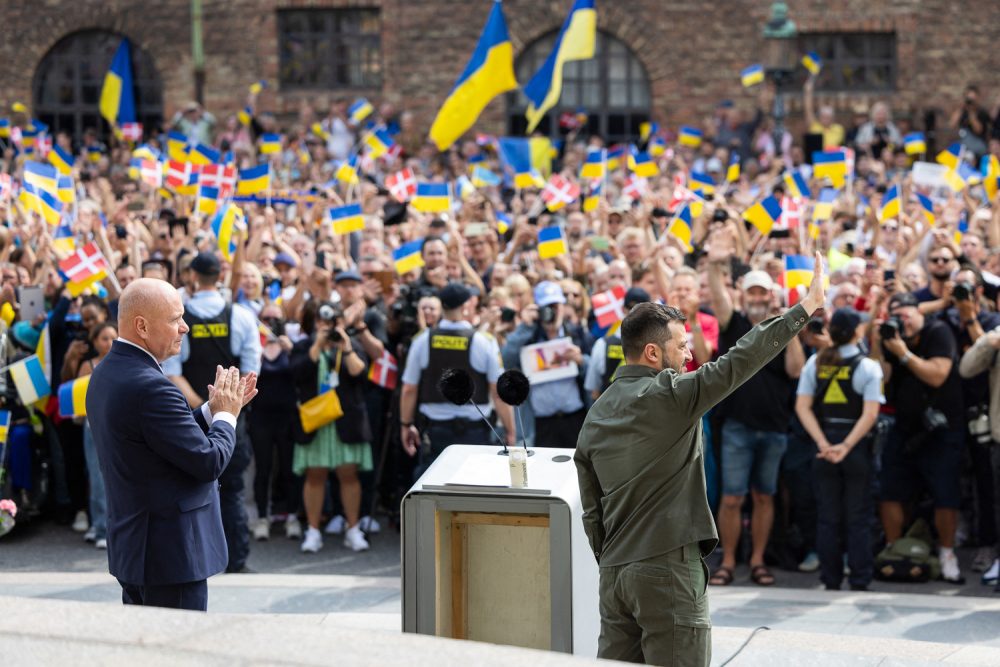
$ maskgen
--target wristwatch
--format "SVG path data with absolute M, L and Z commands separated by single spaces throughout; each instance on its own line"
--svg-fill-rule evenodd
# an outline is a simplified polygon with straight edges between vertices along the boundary
M 900 365 L 907 366 L 909 362 L 911 357 L 913 356 L 911 352 L 907 351 L 900 359 Z
M 977 323 L 977 319 L 973 318 L 965 321 L 963 324 L 964 327 L 968 327 L 973 325 Z
M 405 428 L 410 427 L 414 425 L 413 422 L 402 422 L 401 420 L 400 425 Z

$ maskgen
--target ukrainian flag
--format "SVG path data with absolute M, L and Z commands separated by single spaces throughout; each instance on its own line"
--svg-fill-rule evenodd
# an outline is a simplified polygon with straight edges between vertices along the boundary
M 679 128 L 678 141 L 680 145 L 696 148 L 701 145 L 703 134 L 702 130 L 689 126 L 683 126 Z
M 926 141 L 923 133 L 917 132 L 904 135 L 904 143 L 905 153 L 908 155 L 917 155 L 926 153 Z
M 237 245 L 234 233 L 245 225 L 242 210 L 234 204 L 230 203 L 217 212 L 211 223 L 212 230 L 218 241 L 218 247 L 227 261 L 231 261 L 237 249 Z
M 402 245 L 393 252 L 393 258 L 394 266 L 398 274 L 403 275 L 413 270 L 424 266 L 424 262 L 421 253 L 424 239 L 420 238 L 409 242 Z
M 640 141 L 643 142 L 647 141 L 650 137 L 658 133 L 660 129 L 658 123 L 652 122 L 642 122 L 640 125 Z
M 364 140 L 369 149 L 369 153 L 372 158 L 377 158 L 387 153 L 388 151 L 395 143 L 385 128 L 378 128 L 372 132 L 368 133 Z
M 261 193 L 270 189 L 270 165 L 266 163 L 247 169 L 243 169 L 239 171 L 239 178 L 237 184 L 237 195 L 249 195 Z
M 23 405 L 28 406 L 51 394 L 51 388 L 41 363 L 37 355 L 32 355 L 24 359 L 13 363 L 8 366 L 8 370 L 13 380 Z
M 59 224 L 63 206 L 56 196 L 46 190 L 38 188 L 30 183 L 24 182 L 19 199 L 25 206 L 38 213 L 45 219 L 48 224 L 54 226 Z
M 113 126 L 118 126 L 127 122 L 136 122 L 136 116 L 133 86 L 130 47 L 128 39 L 123 38 L 114 56 L 109 70 L 105 76 L 99 103 L 100 114 Z
M 72 155 L 56 144 L 53 144 L 52 148 L 49 152 L 48 157 L 49 162 L 62 174 L 67 175 L 71 173 L 74 160 Z
M 586 159 L 582 167 L 580 175 L 582 179 L 591 180 L 601 179 L 604 177 L 607 158 L 607 152 L 603 149 L 593 149 L 588 151 Z
M 785 255 L 785 287 L 790 290 L 802 286 L 808 287 L 812 280 L 815 267 L 815 261 L 812 257 L 801 255 Z
M 991 154 L 982 156 L 981 163 L 981 171 L 983 178 L 983 183 L 987 196 L 992 200 L 1000 189 L 1000 160 L 994 155 Z
M 87 375 L 80 378 L 63 383 L 58 389 L 59 416 L 66 419 L 86 416 L 86 396 L 91 375 Z
M 160 151 L 156 149 L 148 144 L 143 144 L 132 151 L 132 156 L 136 158 L 158 161 L 161 155 Z
M 625 153 L 625 147 L 618 145 L 619 146 L 614 146 L 609 149 L 606 154 L 606 167 L 608 171 L 613 171 L 621 166 L 621 160 Z
M 532 132 L 548 110 L 558 102 L 561 94 L 563 65 L 567 62 L 592 58 L 595 50 L 596 38 L 596 12 L 593 0 L 576 0 L 556 39 L 551 53 L 541 67 L 524 87 L 523 91 L 529 102 L 526 114 L 528 121 L 527 132 Z
M 311 125 L 311 130 L 313 134 L 325 141 L 329 139 L 329 134 L 325 131 L 320 123 L 316 122 Z
M 11 422 L 11 412 L 7 410 L 0 410 L 0 444 L 4 444 L 8 441 L 9 429 Z
M 515 172 L 514 183 L 516 188 L 535 187 L 540 187 L 544 185 L 539 172 L 532 164 L 532 147 L 529 139 L 523 138 L 502 137 L 500 141 L 500 152 L 502 160 Z
M 349 107 L 348 112 L 350 124 L 357 126 L 374 111 L 373 106 L 364 98 L 359 98 Z
M 742 85 L 746 88 L 762 83 L 765 77 L 763 65 L 759 64 L 755 64 L 746 68 L 741 71 L 741 79 Z
M 357 171 L 357 156 L 352 156 L 347 160 L 341 161 L 335 173 L 336 179 L 348 184 L 353 185 L 360 183 Z
M 744 219 L 749 222 L 764 236 L 768 236 L 773 226 L 780 218 L 782 210 L 779 201 L 773 196 L 769 196 L 763 200 L 754 204 L 744 212 Z
M 253 116 L 253 110 L 251 106 L 245 106 L 243 109 L 237 112 L 237 117 L 240 123 L 244 126 L 248 127 L 251 125 Z
M 511 218 L 508 214 L 501 211 L 495 211 L 495 215 L 497 223 L 497 229 L 500 234 L 505 234 L 513 223 Z
M 10 138 L 10 131 L 11 123 L 9 118 L 0 118 L 0 138 Z
M 811 198 L 811 192 L 802 174 L 797 170 L 785 172 L 783 180 L 787 191 L 788 196 L 795 198 Z
M 709 174 L 698 172 L 691 172 L 690 179 L 691 189 L 700 196 L 704 197 L 715 192 L 715 184 L 714 180 Z
M 693 248 L 691 245 L 692 229 L 693 225 L 692 218 L 692 213 L 689 204 L 684 203 L 675 215 L 666 231 L 682 241 L 688 252 L 692 252 Z
M 803 56 L 801 61 L 804 67 L 813 75 L 818 75 L 822 68 L 822 58 L 815 52 L 809 52 Z
M 845 184 L 847 173 L 847 168 L 845 154 L 841 151 L 829 151 L 825 152 L 813 152 L 813 175 L 815 179 L 829 178 L 835 188 L 841 188 Z
M 741 171 L 740 156 L 735 150 L 730 157 L 730 161 L 727 168 L 726 181 L 730 183 L 736 182 L 739 180 Z
M 557 226 L 550 226 L 538 230 L 538 244 L 537 248 L 540 259 L 547 259 L 568 253 L 568 247 L 561 227 Z
M 944 173 L 943 177 L 950 188 L 955 192 L 960 192 L 965 188 L 967 184 L 958 171 L 950 168 Z
M 475 166 L 472 172 L 472 184 L 477 188 L 493 186 L 499 186 L 502 182 L 501 178 L 496 174 L 485 167 Z
M 839 192 L 833 188 L 823 188 L 820 192 L 819 196 L 813 207 L 812 220 L 816 221 L 821 220 L 827 220 L 833 217 L 833 205 Z
M 886 192 L 883 198 L 880 213 L 880 217 L 883 222 L 888 219 L 898 217 L 900 212 L 900 208 L 899 189 L 898 185 L 892 185 Z
M 199 144 L 189 151 L 188 159 L 192 163 L 198 165 L 210 165 L 218 163 L 220 158 L 220 152 L 203 144 Z
M 58 176 L 57 185 L 57 198 L 62 202 L 72 204 L 75 200 L 75 191 L 72 176 Z
M 583 201 L 582 207 L 584 212 L 591 212 L 597 209 L 601 196 L 602 184 L 600 181 L 596 181 L 591 185 L 587 195 L 586 196 Z
M 174 161 L 181 162 L 187 161 L 188 151 L 188 138 L 183 134 L 177 131 L 168 131 L 167 140 L 167 150 L 169 159 Z
M 501 3 L 497 0 L 493 6 L 473 54 L 438 113 L 431 127 L 429 136 L 441 152 L 449 147 L 474 124 L 483 110 L 497 95 L 517 88 L 517 83 L 513 68 L 513 51 Z
M 943 164 L 951 169 L 956 169 L 959 163 L 962 149 L 961 144 L 957 142 L 952 144 L 945 150 L 940 152 L 936 157 L 936 161 L 941 164 Z
M 101 160 L 101 158 L 104 153 L 102 146 L 98 145 L 90 145 L 85 148 L 86 154 L 87 152 L 87 157 L 90 162 L 97 163 Z
M 658 157 L 664 155 L 666 152 L 666 140 L 660 136 L 653 136 L 648 143 L 647 149 L 651 156 Z
M 926 216 L 930 225 L 934 225 L 936 218 L 934 211 L 934 205 L 930 198 L 920 193 L 915 193 L 919 204 Z
M 276 133 L 266 133 L 261 135 L 260 141 L 259 152 L 262 154 L 268 155 L 280 152 L 281 148 L 281 135 Z
M 465 200 L 472 196 L 475 193 L 476 187 L 468 177 L 463 174 L 455 180 L 455 190 L 458 194 L 461 200 Z
M 69 225 L 64 222 L 57 227 L 53 233 L 53 247 L 63 255 L 72 254 L 75 250 L 75 241 L 72 230 Z M 40 358 L 43 356 L 39 353 Z
M 968 230 L 968 219 L 966 211 L 963 210 L 960 215 L 958 222 L 957 228 L 953 235 L 954 241 L 956 245 L 960 244 L 963 237 Z
M 363 230 L 365 225 L 360 202 L 347 205 L 328 209 L 328 216 L 332 223 L 334 233 L 339 235 L 348 234 L 355 231 Z
M 263 89 L 267 85 L 265 80 L 263 79 L 253 83 L 249 87 L 249 93 L 253 95 L 258 95 Z
M 656 177 L 660 173 L 658 167 L 647 152 L 643 152 L 628 155 L 629 167 L 637 176 L 644 178 Z
M 24 164 L 23 177 L 23 181 L 28 184 L 34 185 L 37 189 L 53 192 L 57 191 L 57 185 L 58 173 L 55 167 L 42 163 L 33 161 L 29 161 Z
M 411 204 L 414 209 L 423 212 L 445 212 L 450 210 L 451 203 L 450 198 L 450 189 L 448 183 L 418 183 L 415 195 Z
M 213 215 L 218 210 L 219 188 L 204 185 L 200 185 L 198 189 L 198 196 L 196 204 L 196 211 L 201 214 L 207 216 Z

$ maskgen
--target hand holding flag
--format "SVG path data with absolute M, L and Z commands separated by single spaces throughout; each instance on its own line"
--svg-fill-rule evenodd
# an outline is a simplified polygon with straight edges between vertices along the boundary
M 823 307 L 825 303 L 825 284 L 826 278 L 824 272 L 823 259 L 821 253 L 818 251 L 814 253 L 814 264 L 812 280 L 809 286 L 807 293 L 800 303 L 806 311 L 807 315 L 811 316 L 817 310 Z

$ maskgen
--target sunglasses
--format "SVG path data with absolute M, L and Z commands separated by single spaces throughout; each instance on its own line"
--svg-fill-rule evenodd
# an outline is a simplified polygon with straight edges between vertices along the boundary
M 950 258 L 938 257 L 934 257 L 927 260 L 931 263 L 938 264 L 946 264 L 953 260 Z

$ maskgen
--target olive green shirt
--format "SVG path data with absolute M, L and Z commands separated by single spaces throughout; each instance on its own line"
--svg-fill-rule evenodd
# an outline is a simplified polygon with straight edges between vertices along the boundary
M 590 409 L 580 433 L 575 456 L 582 502 L 584 528 L 600 566 L 617 566 L 657 556 L 696 542 L 705 556 L 714 549 L 719 539 L 707 498 L 703 459 L 701 416 L 773 359 L 810 319 L 800 304 L 780 316 L 764 321 L 742 337 L 728 353 L 688 374 L 668 369 L 659 373 L 644 365 L 627 365 L 620 368 L 614 381 Z

